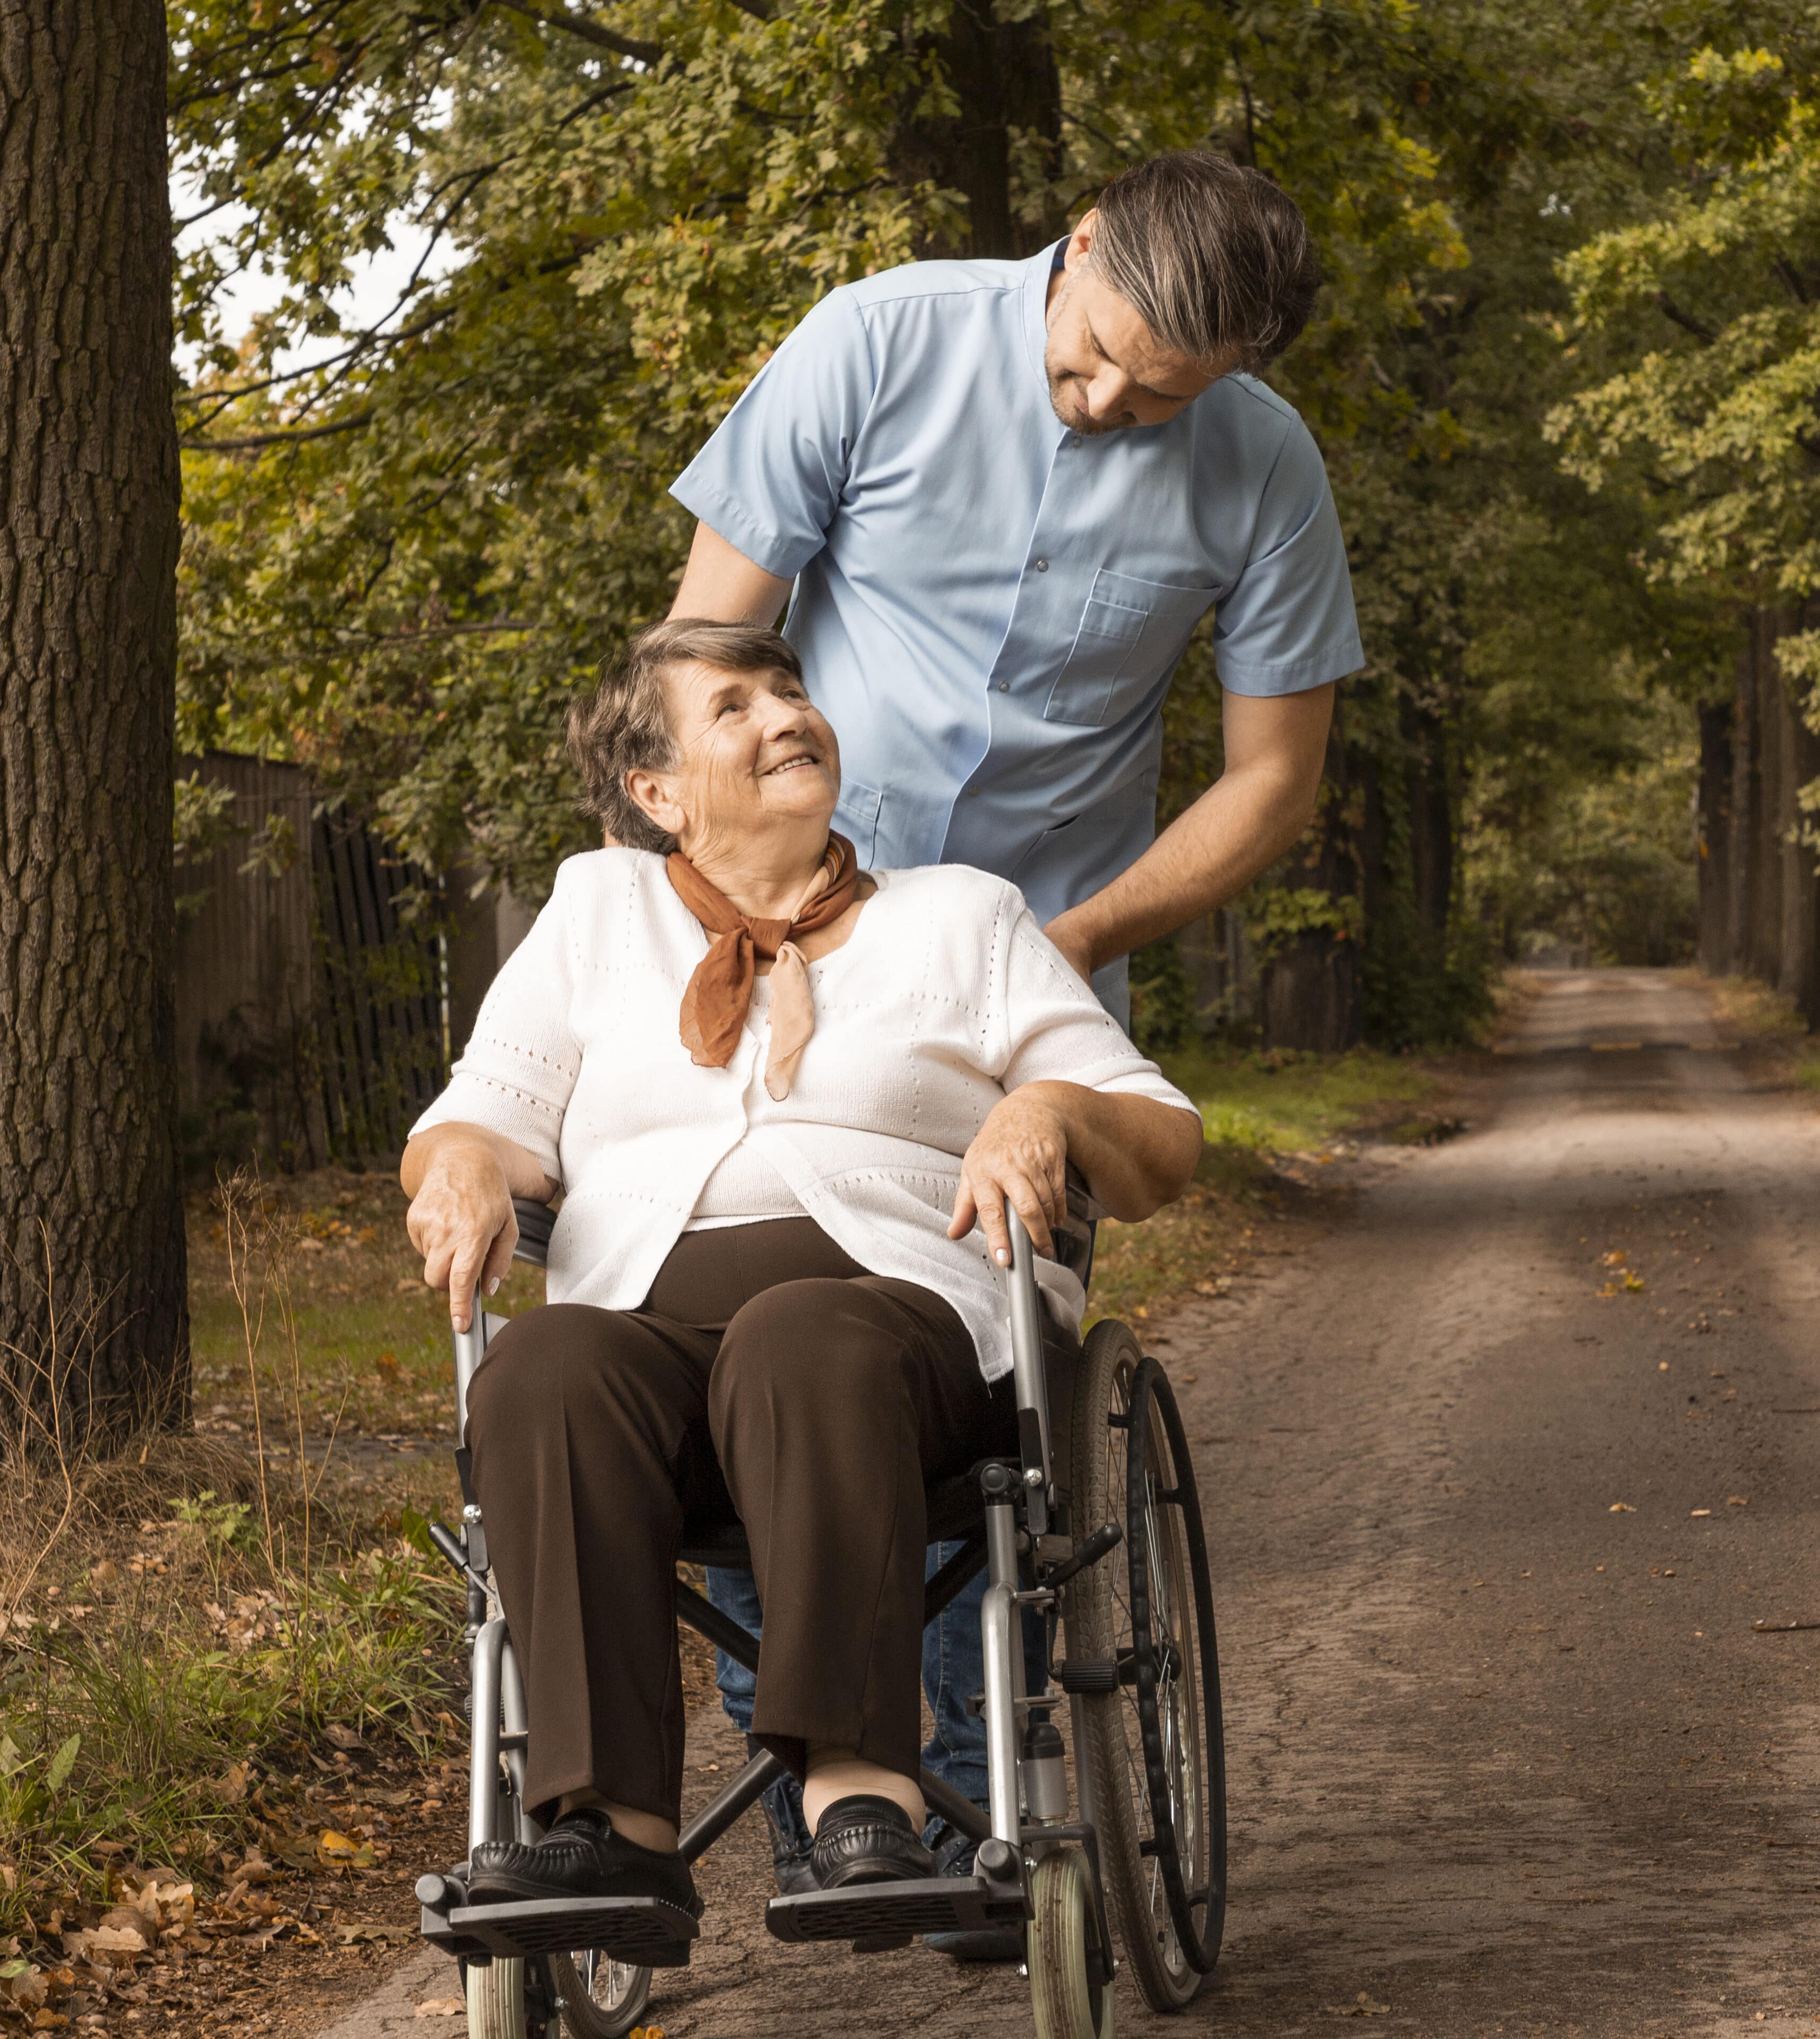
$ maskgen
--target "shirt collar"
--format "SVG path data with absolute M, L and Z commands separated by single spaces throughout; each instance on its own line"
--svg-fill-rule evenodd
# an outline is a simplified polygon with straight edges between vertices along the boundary
M 1062 264 L 1067 243 L 1065 237 L 1025 262 L 1023 289 L 1024 336 L 1032 366 L 1039 386 L 1045 409 L 1049 414 L 1059 436 L 1066 430 L 1054 416 L 1044 362 L 1047 336 L 1047 306 L 1049 282 Z

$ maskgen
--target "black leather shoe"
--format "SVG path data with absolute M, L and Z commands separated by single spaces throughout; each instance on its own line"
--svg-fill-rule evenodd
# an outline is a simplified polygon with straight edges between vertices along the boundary
M 534 1843 L 496 1842 L 483 1843 L 472 1851 L 468 1901 L 477 1904 L 550 1898 L 650 1897 L 661 1900 L 698 1919 L 703 1909 L 689 1866 L 678 1853 L 649 1851 L 615 1832 L 606 1814 L 586 1809 L 560 1817 L 541 1840 Z
M 855 1885 L 930 1878 L 937 1873 L 934 1858 L 921 1841 L 907 1813 L 892 1800 L 870 1794 L 857 1794 L 835 1802 L 821 1814 L 811 1857 L 819 1889 L 826 1890 Z

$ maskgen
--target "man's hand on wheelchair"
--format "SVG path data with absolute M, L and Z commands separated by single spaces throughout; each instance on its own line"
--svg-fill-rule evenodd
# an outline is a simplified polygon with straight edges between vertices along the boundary
M 407 1213 L 406 1226 L 413 1245 L 424 1255 L 425 1283 L 449 1291 L 450 1321 L 457 1332 L 469 1329 L 476 1287 L 491 1296 L 510 1267 L 519 1234 L 507 1175 L 499 1156 L 484 1138 L 462 1136 L 467 1129 L 450 1125 L 423 1135 L 422 1177 Z
M 996 1264 L 1009 1267 L 1012 1260 L 1005 1209 L 1008 1202 L 1020 1216 L 1038 1253 L 1053 1254 L 1051 1225 L 1062 1222 L 1066 1212 L 1067 1127 L 1061 1112 L 1032 1090 L 1013 1091 L 994 1108 L 963 1156 L 949 1237 L 960 1240 L 978 1223 Z

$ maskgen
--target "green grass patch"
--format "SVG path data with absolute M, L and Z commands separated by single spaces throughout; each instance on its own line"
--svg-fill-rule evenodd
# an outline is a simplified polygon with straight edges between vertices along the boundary
M 1400 1144 L 1430 1144 L 1458 1130 L 1457 1122 L 1421 1111 L 1436 1082 L 1433 1068 L 1413 1060 L 1361 1049 L 1333 1057 L 1279 1050 L 1242 1052 L 1203 1044 L 1160 1058 L 1165 1073 L 1200 1109 L 1208 1142 L 1194 1184 L 1179 1202 L 1135 1225 L 1108 1221 L 1100 1227 L 1088 1319 L 1115 1316 L 1142 1323 L 1153 1312 L 1195 1293 L 1216 1297 L 1246 1259 L 1258 1228 L 1282 1202 L 1271 1156 L 1306 1151 L 1365 1129 Z
M 316 1496 L 314 1551 L 309 1566 L 272 1562 L 275 1544 L 302 1550 L 300 1490 L 268 1471 L 264 1493 L 244 1464 L 236 1499 L 196 1483 L 234 1471 L 221 1449 L 198 1440 L 163 1437 L 135 1452 L 74 1471 L 78 1502 L 47 1547 L 33 1543 L 61 1509 L 62 1486 L 21 1471 L 5 1512 L 6 1572 L 29 1580 L 10 1602 L 0 1654 L 0 1859 L 9 1870 L 0 1893 L 0 1933 L 23 1933 L 51 1899 L 66 1906 L 103 1901 L 113 1860 L 165 1864 L 205 1885 L 223 1847 L 243 1841 L 253 1821 L 272 1815 L 277 1781 L 311 1772 L 311 1751 L 332 1755 L 325 1730 L 375 1732 L 420 1762 L 443 1738 L 459 1644 L 462 1603 L 443 1568 L 378 1525 L 340 1523 Z
M 241 1185 L 224 1205 L 222 1187 L 192 1201 L 188 1213 L 193 1366 L 199 1426 L 229 1434 L 253 1434 L 256 1385 L 264 1404 L 315 1438 L 408 1433 L 454 1438 L 453 1375 L 447 1297 L 427 1289 L 404 1225 L 407 1202 L 394 1177 L 325 1170 L 310 1175 Z M 543 1300 L 542 1270 L 518 1263 L 488 1307 L 509 1316 Z
M 1237 1053 L 1203 1044 L 1161 1058 L 1165 1072 L 1199 1107 L 1210 1144 L 1257 1151 L 1302 1152 L 1346 1133 L 1394 1121 L 1425 1098 L 1433 1088 L 1434 1074 L 1417 1061 L 1362 1048 L 1332 1057 L 1280 1050 Z

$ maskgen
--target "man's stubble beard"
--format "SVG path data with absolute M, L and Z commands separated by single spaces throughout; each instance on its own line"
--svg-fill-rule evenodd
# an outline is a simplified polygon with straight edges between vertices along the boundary
M 1064 407 L 1064 389 L 1077 378 L 1054 370 L 1046 361 L 1046 371 L 1052 408 L 1059 422 L 1068 430 L 1081 437 L 1100 436 L 1125 428 L 1121 423 L 1096 421 L 1083 410 L 1072 412 Z

